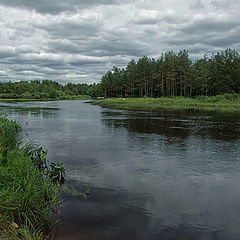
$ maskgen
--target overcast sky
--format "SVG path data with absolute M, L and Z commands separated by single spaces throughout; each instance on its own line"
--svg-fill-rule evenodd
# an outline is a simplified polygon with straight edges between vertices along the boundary
M 240 0 L 0 0 L 0 81 L 14 80 L 52 79 L 62 83 L 71 82 L 84 82 L 89 83 L 98 82 L 105 71 L 115 66 L 124 67 L 132 58 L 137 59 L 144 55 L 154 57 L 159 56 L 166 51 L 171 50 L 177 51 L 183 49 L 188 50 L 190 55 L 193 59 L 200 57 L 205 53 L 217 52 L 230 47 L 240 52 Z

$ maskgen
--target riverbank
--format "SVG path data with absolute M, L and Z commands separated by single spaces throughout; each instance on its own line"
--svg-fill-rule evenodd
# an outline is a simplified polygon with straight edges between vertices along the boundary
M 196 98 L 178 97 L 145 98 L 113 98 L 111 99 L 97 100 L 92 103 L 105 107 L 124 109 L 133 110 L 157 110 L 165 108 L 170 109 L 187 109 L 208 110 L 231 111 L 240 111 L 240 94 L 227 94 L 223 95 L 219 95 L 210 97 L 201 96 Z
M 21 127 L 16 121 L 10 120 L 4 117 L 0 117 L 0 239 L 23 240 L 43 240 L 47 233 L 51 228 L 53 223 L 54 213 L 59 203 L 58 194 L 60 190 L 60 185 L 51 179 L 58 177 L 58 173 L 52 164 L 50 169 L 46 164 L 46 151 L 41 148 L 28 145 L 24 147 L 19 147 L 22 141 L 21 136 Z
M 65 97 L 51 98 L 40 99 L 32 98 L 33 99 L 29 98 L 24 99 L 26 98 L 0 98 L 0 102 L 3 101 L 3 102 L 14 101 L 12 102 L 17 101 L 17 102 L 38 101 L 52 101 L 69 100 L 86 100 L 91 99 L 91 97 L 87 95 L 83 95 L 79 96 L 69 96 Z

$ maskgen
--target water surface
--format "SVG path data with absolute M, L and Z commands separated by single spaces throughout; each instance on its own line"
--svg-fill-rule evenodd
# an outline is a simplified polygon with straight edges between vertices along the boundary
M 230 113 L 203 112 L 190 110 L 165 110 L 154 112 L 114 110 L 88 104 L 83 101 L 59 101 L 55 102 L 35 102 L 1 103 L 0 111 L 8 114 L 8 116 L 21 122 L 24 128 L 24 141 L 34 141 L 48 149 L 48 160 L 64 162 L 67 172 L 67 184 L 81 191 L 89 189 L 91 193 L 89 199 L 74 198 L 66 194 L 63 197 L 64 202 L 59 214 L 62 223 L 57 228 L 55 234 L 55 240 L 79 239 L 108 240 L 199 240 L 240 240 L 240 113 Z

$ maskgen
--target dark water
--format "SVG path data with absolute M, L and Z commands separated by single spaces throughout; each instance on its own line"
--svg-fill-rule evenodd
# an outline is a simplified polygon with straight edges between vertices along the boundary
M 81 191 L 89 189 L 91 193 L 89 199 L 75 198 L 68 195 L 64 196 L 64 203 L 59 214 L 62 224 L 56 229 L 55 240 L 83 240 L 87 239 L 122 240 L 235 240 L 240 238 L 240 114 L 221 113 L 192 111 L 175 111 L 165 110 L 158 112 L 151 112 L 116 110 L 106 109 L 77 101 L 52 102 L 2 103 L 1 112 L 7 112 L 9 117 L 19 120 L 24 126 L 24 141 L 34 140 L 48 149 L 50 161 L 57 161 L 64 162 L 67 172 L 67 184 Z

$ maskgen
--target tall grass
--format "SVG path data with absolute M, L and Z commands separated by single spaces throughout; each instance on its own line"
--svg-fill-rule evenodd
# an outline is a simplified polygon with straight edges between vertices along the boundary
M 21 142 L 21 134 L 20 136 L 21 131 L 21 127 L 16 121 L 12 120 L 10 120 L 4 117 L 0 117 L 0 149 L 2 164 L 6 164 L 7 160 L 8 153 L 12 150 L 18 147 Z
M 4 215 L 9 216 L 19 225 L 25 225 L 31 228 L 33 225 L 36 230 L 42 230 L 50 224 L 49 217 L 50 210 L 54 208 L 58 202 L 57 194 L 58 190 L 56 186 L 49 182 L 47 178 L 43 177 L 39 171 L 35 167 L 29 158 L 26 157 L 16 150 L 9 154 L 7 166 L 0 166 L 0 212 Z
M 4 117 L 0 117 L 0 189 L 0 222 L 9 227 L 9 239 L 22 239 L 27 240 L 33 239 L 35 240 L 42 239 L 45 232 L 51 227 L 53 214 L 59 202 L 58 195 L 59 189 L 59 185 L 54 183 L 51 179 L 38 168 L 32 158 L 19 148 L 19 145 L 21 141 L 21 127 L 17 122 L 8 119 Z

